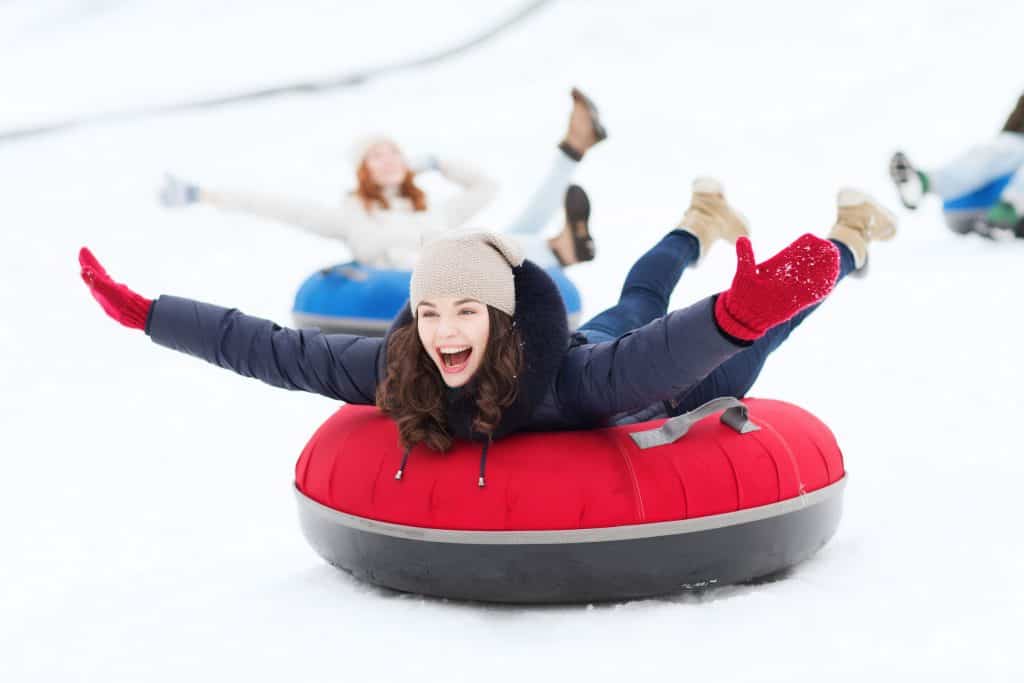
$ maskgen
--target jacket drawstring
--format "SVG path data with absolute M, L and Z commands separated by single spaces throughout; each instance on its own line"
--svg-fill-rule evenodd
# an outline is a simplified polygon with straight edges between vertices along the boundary
M 486 461 L 490 440 L 483 442 L 480 460 L 478 483 L 478 487 L 485 487 L 485 482 Z M 394 480 L 402 480 L 403 476 L 412 448 L 410 447 L 404 451 L 399 469 L 395 472 Z
M 485 477 L 486 459 L 490 443 L 490 439 L 483 442 L 482 450 L 480 460 L 478 487 L 485 487 Z
M 395 474 L 394 478 L 397 480 L 401 480 L 410 454 L 413 447 L 409 447 L 405 449 L 402 458 L 401 463 L 399 468 Z

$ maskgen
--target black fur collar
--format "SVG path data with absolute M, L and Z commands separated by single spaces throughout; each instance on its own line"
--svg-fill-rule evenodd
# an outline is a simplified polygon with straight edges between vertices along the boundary
M 553 280 L 537 265 L 527 259 L 520 267 L 513 269 L 516 298 L 516 310 L 513 320 L 524 342 L 524 369 L 519 379 L 519 391 L 515 402 L 503 412 L 501 421 L 492 438 L 498 438 L 525 428 L 536 406 L 541 402 L 557 373 L 569 344 L 569 332 L 565 305 Z M 480 439 L 480 435 L 474 435 L 471 426 L 476 415 L 471 383 L 465 388 L 448 391 L 448 428 L 455 437 L 466 440 Z M 412 315 L 407 304 L 396 318 L 387 334 L 386 339 L 397 329 L 413 323 Z M 383 374 L 387 346 L 385 342 L 380 369 Z

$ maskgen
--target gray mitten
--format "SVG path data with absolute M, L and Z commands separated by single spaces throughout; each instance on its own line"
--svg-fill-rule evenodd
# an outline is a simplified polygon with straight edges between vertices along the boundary
M 435 171 L 440 169 L 440 161 L 435 155 L 421 155 L 408 159 L 408 168 L 415 174 L 431 171 Z
M 159 200 L 162 205 L 169 208 L 183 206 L 195 203 L 199 201 L 199 187 L 167 173 L 165 176 L 164 183 L 159 192 Z

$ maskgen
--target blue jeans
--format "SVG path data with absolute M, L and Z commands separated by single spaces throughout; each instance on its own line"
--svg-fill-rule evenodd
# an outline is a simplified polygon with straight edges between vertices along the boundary
M 514 236 L 519 242 L 525 257 L 545 269 L 560 266 L 542 234 L 552 218 L 561 207 L 567 190 L 571 182 L 579 162 L 575 161 L 559 150 L 548 170 L 519 214 L 502 232 Z
M 627 275 L 618 303 L 599 314 L 581 326 L 577 331 L 585 336 L 590 344 L 614 340 L 628 332 L 667 314 L 670 297 L 684 270 L 697 261 L 699 254 L 699 243 L 696 237 L 690 233 L 674 229 L 636 262 Z
M 669 298 L 683 271 L 696 262 L 699 254 L 699 244 L 692 234 L 677 230 L 670 233 L 639 259 L 627 275 L 618 304 L 599 314 L 580 327 L 578 331 L 591 343 L 610 341 L 667 314 Z M 802 311 L 789 320 L 772 328 L 763 336 L 719 366 L 702 380 L 669 402 L 673 416 L 689 411 L 714 398 L 725 396 L 744 397 L 752 386 L 769 356 L 821 303 Z M 833 240 L 840 253 L 840 281 L 855 269 L 854 255 L 846 245 Z

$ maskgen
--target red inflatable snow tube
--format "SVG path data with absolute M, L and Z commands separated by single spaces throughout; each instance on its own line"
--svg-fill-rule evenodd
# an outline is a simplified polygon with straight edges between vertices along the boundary
M 596 430 L 518 434 L 493 443 L 487 457 L 485 487 L 478 486 L 481 445 L 462 442 L 446 454 L 419 447 L 412 451 L 402 480 L 394 479 L 402 458 L 394 423 L 372 407 L 344 406 L 315 433 L 296 465 L 296 488 L 303 530 L 311 544 L 327 561 L 363 579 L 399 590 L 456 598 L 500 602 L 583 602 L 624 599 L 752 580 L 776 574 L 809 557 L 831 537 L 839 522 L 845 471 L 841 452 L 830 430 L 810 413 L 782 401 L 722 399 L 680 418 Z

